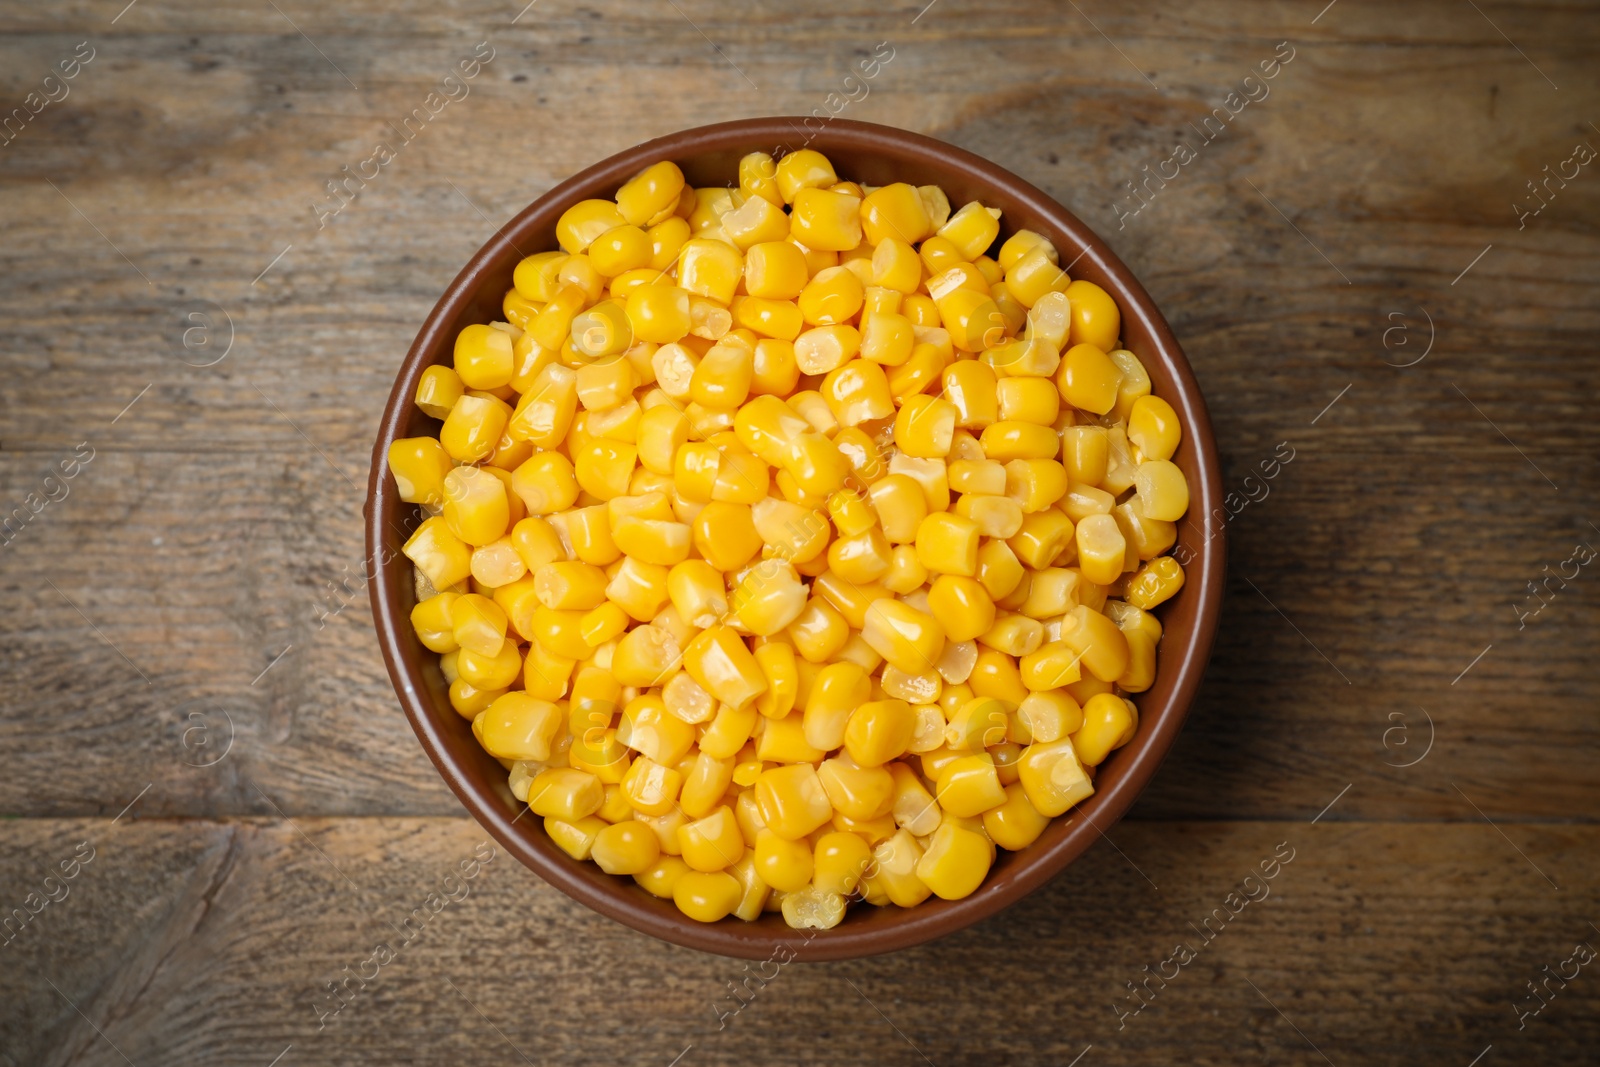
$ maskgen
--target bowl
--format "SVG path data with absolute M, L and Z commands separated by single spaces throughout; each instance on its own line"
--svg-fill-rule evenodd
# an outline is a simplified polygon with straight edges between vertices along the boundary
M 377 565 L 370 591 L 379 642 L 398 697 L 429 758 L 467 809 L 507 851 L 556 888 L 605 916 L 668 942 L 731 957 L 765 960 L 781 947 L 808 961 L 854 958 L 906 948 L 961 929 L 1008 906 L 1057 875 L 1121 817 L 1153 776 L 1180 729 L 1209 657 L 1224 587 L 1225 553 L 1222 532 L 1191 520 L 1180 523 L 1176 553 L 1186 562 L 1186 586 L 1157 611 L 1164 626 L 1155 685 L 1138 699 L 1142 718 L 1136 737 L 1099 766 L 1095 795 L 1055 820 L 1031 847 L 1016 853 L 1001 852 L 985 884 L 961 901 L 929 900 L 914 908 L 854 906 L 840 925 L 828 931 L 792 930 L 773 912 L 752 923 L 730 918 L 709 925 L 695 922 L 634 884 L 560 852 L 509 789 L 506 769 L 474 739 L 469 722 L 452 710 L 437 659 L 415 637 L 408 616 L 415 602 L 411 563 L 399 550 L 418 520 L 418 508 L 400 500 L 386 467 L 387 448 L 398 438 L 437 432 L 439 425 L 411 401 L 424 368 L 452 361 L 454 337 L 466 325 L 498 320 L 515 264 L 525 255 L 556 247 L 554 224 L 566 208 L 580 199 L 609 196 L 639 169 L 662 158 L 676 161 L 696 187 L 736 181 L 738 159 L 750 151 L 819 150 L 833 161 L 841 177 L 871 184 L 939 184 L 957 206 L 974 199 L 1002 210 L 1002 238 L 1022 226 L 1050 237 L 1074 278 L 1087 278 L 1109 291 L 1123 310 L 1123 343 L 1145 362 L 1155 393 L 1171 403 L 1183 421 L 1183 440 L 1174 458 L 1191 488 L 1190 516 L 1207 516 L 1223 504 L 1218 458 L 1205 406 L 1187 359 L 1148 293 L 1090 228 L 1038 189 L 993 163 L 926 136 L 873 124 L 835 119 L 804 141 L 802 119 L 771 117 L 728 122 L 677 132 L 620 152 L 557 185 L 511 220 L 471 258 L 427 317 L 400 368 L 374 446 L 365 515 L 368 555 Z

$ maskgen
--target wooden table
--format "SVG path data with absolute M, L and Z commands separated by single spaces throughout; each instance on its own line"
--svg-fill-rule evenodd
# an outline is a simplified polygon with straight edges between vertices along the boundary
M 1600 542 L 1596 419 L 1600 177 L 1574 146 L 1600 146 L 1594 9 L 1464 2 L 1074 3 L 851 5 L 640 3 L 228 3 L 0 2 L 1 105 L 24 108 L 0 147 L 1 500 L 14 521 L 0 557 L 3 651 L 0 908 L 41 907 L 0 951 L 0 1064 L 634 1063 L 1237 1064 L 1591 1064 L 1600 1034 L 1600 976 L 1574 947 L 1600 944 L 1596 649 L 1600 572 L 1573 556 Z M 570 172 L 649 136 L 730 117 L 836 109 L 844 116 L 922 130 L 985 155 L 1038 184 L 1102 231 L 1167 312 L 1206 389 L 1232 490 L 1230 591 L 1208 680 L 1173 756 L 1128 819 L 1045 890 L 988 922 L 918 950 L 850 963 L 788 966 L 736 1015 L 726 987 L 742 966 L 649 940 L 578 907 L 501 854 L 446 884 L 484 838 L 421 754 L 380 665 L 362 582 L 361 504 L 371 437 L 397 362 L 440 289 L 499 223 Z M 334 216 L 326 185 L 357 168 L 481 41 L 494 57 Z M 419 935 L 374 976 L 364 961 L 411 915 Z M 1234 894 L 1274 850 L 1294 856 L 1247 906 Z M 863 91 L 844 78 L 882 42 L 894 56 Z M 1232 899 L 1243 908 L 1209 941 L 1197 928 Z M 331 982 L 344 979 L 344 1011 L 318 1020 Z

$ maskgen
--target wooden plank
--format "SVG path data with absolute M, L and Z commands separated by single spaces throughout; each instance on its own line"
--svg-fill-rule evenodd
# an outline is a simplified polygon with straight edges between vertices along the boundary
M 1499 1057 L 1582 1064 L 1600 1033 L 1591 990 L 1577 977 L 1519 1032 L 1513 1002 L 1533 1003 L 1524 985 L 1595 937 L 1583 904 L 1600 884 L 1594 827 L 1509 828 L 1515 846 L 1487 825 L 1168 823 L 1125 825 L 1040 893 L 973 929 L 889 957 L 835 964 L 790 964 L 719 1030 L 742 965 L 652 941 L 587 912 L 499 854 L 447 890 L 460 898 L 429 918 L 392 962 L 349 982 L 339 1014 L 318 1015 L 327 984 L 401 936 L 395 931 L 485 839 L 477 825 L 461 819 L 146 821 L 136 811 L 121 821 L 27 820 L 0 825 L 2 901 L 18 904 L 79 841 L 92 841 L 96 856 L 6 949 L 0 1036 L 14 1063 L 95 1064 L 141 1063 L 263 1065 L 292 1044 L 291 1063 L 517 1061 L 570 1063 L 661 1062 L 732 1063 L 783 1057 L 805 1063 L 921 1063 L 1069 1062 L 1091 1044 L 1094 1062 L 1283 1063 L 1334 1063 L 1466 1063 L 1492 1042 Z M 1145 966 L 1174 975 L 1133 1015 L 1125 982 L 1145 980 Z M 1182 942 L 1196 954 L 1187 966 L 1161 965 Z M 1515 850 L 1520 849 L 1562 887 L 1555 891 Z

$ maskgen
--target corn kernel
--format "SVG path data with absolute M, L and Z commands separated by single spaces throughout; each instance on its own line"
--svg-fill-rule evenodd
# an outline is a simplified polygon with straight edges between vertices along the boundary
M 598 866 L 608 874 L 619 875 L 639 875 L 656 865 L 661 856 L 659 844 L 654 833 L 638 821 L 628 820 L 601 829 L 596 835 L 591 848 L 591 854 Z
M 934 617 L 897 601 L 885 598 L 872 602 L 865 612 L 862 635 L 869 646 L 886 660 L 902 671 L 914 674 L 928 670 L 937 662 L 945 643 L 945 633 Z
M 1183 569 L 1176 560 L 1169 556 L 1162 556 L 1150 561 L 1133 574 L 1126 588 L 1126 601 L 1135 607 L 1148 611 L 1169 599 L 1181 589 L 1185 580 Z
M 945 822 L 937 829 L 915 868 L 917 876 L 935 895 L 948 900 L 960 899 L 970 895 L 987 875 L 993 859 L 991 843 L 981 834 L 965 829 L 952 822 Z
M 1155 520 L 1172 522 L 1182 518 L 1188 507 L 1189 494 L 1186 480 L 1180 468 L 1167 460 L 1151 459 L 1137 465 L 1134 483 L 1143 514 Z
M 844 191 L 810 187 L 797 190 L 792 199 L 792 212 L 790 216 L 790 235 L 798 242 L 810 248 L 826 251 L 846 251 L 854 248 L 862 242 L 861 199 Z
M 973 201 L 965 205 L 938 228 L 937 235 L 950 242 L 964 259 L 970 261 L 983 254 L 998 235 L 1000 211 Z
M 743 256 L 737 248 L 721 241 L 696 237 L 686 242 L 680 251 L 678 259 L 678 284 L 690 292 L 713 300 L 725 307 L 731 302 L 742 276 L 744 267 Z
M 864 299 L 864 289 L 862 283 L 852 271 L 842 266 L 825 268 L 809 280 L 795 300 L 805 323 L 815 326 L 823 326 L 844 323 L 856 316 L 861 309 Z
M 770 831 L 786 840 L 797 841 L 827 823 L 833 814 L 832 805 L 814 768 L 808 762 L 770 768 L 762 773 L 754 787 L 762 815 Z
M 828 188 L 838 183 L 837 175 L 832 165 L 825 156 L 814 150 L 803 149 L 786 154 L 777 164 L 775 178 L 777 187 L 785 204 L 793 204 L 800 190 L 808 188 Z
M 1105 352 L 1115 349 L 1121 328 L 1120 313 L 1114 300 L 1105 290 L 1093 283 L 1081 279 L 1072 282 L 1065 291 L 1072 310 L 1069 343 L 1073 345 L 1090 344 Z

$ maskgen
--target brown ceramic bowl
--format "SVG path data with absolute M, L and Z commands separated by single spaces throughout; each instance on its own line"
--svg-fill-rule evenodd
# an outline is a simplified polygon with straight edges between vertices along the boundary
M 375 442 L 366 509 L 368 552 L 380 565 L 370 594 L 380 643 L 399 698 L 427 754 L 466 807 L 511 854 L 568 895 L 612 919 L 669 942 L 734 957 L 764 960 L 781 944 L 809 961 L 853 958 L 905 948 L 954 931 L 994 914 L 1055 876 L 1120 818 L 1152 777 L 1178 733 L 1200 681 L 1214 637 L 1224 582 L 1225 552 L 1220 530 L 1207 537 L 1204 522 L 1181 523 L 1177 551 L 1188 561 L 1186 586 L 1158 612 L 1164 627 L 1155 685 L 1138 699 L 1142 718 L 1136 738 L 1100 766 L 1094 796 L 1054 822 L 1035 844 L 1018 853 L 1001 852 L 988 878 L 974 894 L 956 902 L 933 898 L 914 908 L 855 906 L 839 927 L 823 932 L 790 930 L 776 913 L 749 924 L 732 918 L 708 925 L 688 920 L 669 902 L 559 851 L 508 789 L 506 769 L 478 746 L 468 723 L 451 708 L 436 656 L 420 645 L 408 620 L 414 600 L 411 564 L 399 551 L 418 519 L 416 507 L 400 501 L 386 467 L 387 449 L 398 438 L 437 433 L 440 426 L 411 403 L 421 373 L 430 365 L 451 363 L 454 337 L 465 325 L 501 319 L 501 302 L 521 255 L 556 247 L 554 225 L 565 208 L 581 198 L 607 197 L 642 167 L 661 158 L 676 161 L 694 185 L 724 185 L 736 180 L 738 158 L 751 151 L 803 147 L 800 120 L 777 117 L 728 122 L 675 133 L 616 154 L 555 187 L 514 218 L 472 257 L 428 316 L 399 371 Z M 1146 365 L 1156 393 L 1176 408 L 1185 433 L 1175 458 L 1191 488 L 1191 516 L 1208 515 L 1223 502 L 1217 454 L 1204 402 L 1185 356 L 1150 296 L 1097 235 L 1044 193 L 995 164 L 953 146 L 908 131 L 835 119 L 807 145 L 828 155 L 842 177 L 875 185 L 899 181 L 942 186 L 955 206 L 976 199 L 1002 210 L 1002 238 L 1022 226 L 1049 236 L 1074 278 L 1090 279 L 1110 292 L 1123 310 L 1123 341 Z

